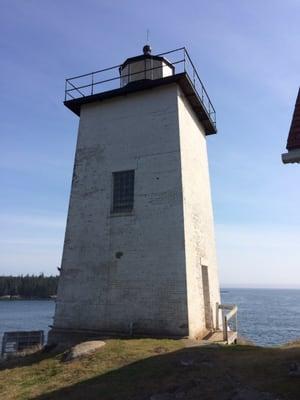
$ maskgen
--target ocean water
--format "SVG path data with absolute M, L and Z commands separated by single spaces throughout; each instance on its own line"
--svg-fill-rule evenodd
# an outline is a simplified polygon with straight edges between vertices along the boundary
M 16 300 L 14 301 L 4 300 L 0 302 L 0 339 L 2 344 L 2 336 L 5 331 L 32 330 L 43 330 L 46 336 L 50 328 L 49 327 L 53 322 L 53 318 L 55 307 L 55 302 L 52 300 Z
M 238 330 L 241 335 L 253 341 L 259 345 L 276 345 L 300 338 L 300 290 L 256 289 L 222 289 L 221 295 L 223 303 L 233 303 L 238 305 Z M 0 341 L 4 331 L 23 330 L 44 330 L 46 334 L 53 321 L 55 302 L 51 300 L 47 301 L 0 301 Z
M 222 289 L 221 293 L 222 303 L 230 303 L 237 304 L 238 308 L 238 333 L 259 345 L 266 345 L 270 346 L 282 344 L 293 340 L 300 339 L 300 290 L 286 289 Z

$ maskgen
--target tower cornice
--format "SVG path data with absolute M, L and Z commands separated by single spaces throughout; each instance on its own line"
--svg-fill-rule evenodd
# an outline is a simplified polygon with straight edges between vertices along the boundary
M 184 72 L 163 78 L 152 80 L 141 80 L 133 82 L 123 87 L 104 92 L 69 100 L 64 101 L 64 105 L 78 116 L 80 116 L 80 110 L 82 105 L 95 102 L 99 102 L 113 98 L 124 96 L 139 92 L 153 89 L 158 87 L 175 83 L 179 85 L 195 113 L 195 114 L 198 119 L 204 126 L 206 135 L 216 134 L 217 130 L 216 126 L 209 115 L 191 81 L 187 73 Z

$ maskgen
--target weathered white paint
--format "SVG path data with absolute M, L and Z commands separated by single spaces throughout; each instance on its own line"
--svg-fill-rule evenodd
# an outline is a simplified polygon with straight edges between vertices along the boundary
M 216 263 L 205 134 L 176 83 L 153 89 L 82 106 L 63 256 L 54 324 L 54 328 L 75 329 L 89 329 L 114 333 L 128 333 L 133 327 L 133 333 L 150 335 L 202 337 L 208 328 L 205 318 L 201 263 L 208 267 L 211 304 L 213 311 L 219 299 L 219 290 Z M 112 187 L 112 172 L 135 169 L 135 195 L 134 212 L 124 215 L 111 215 Z M 118 251 L 124 254 L 119 260 L 115 255 Z
M 184 95 L 178 86 L 179 130 L 180 134 L 180 144 L 184 218 L 185 247 L 189 327 L 189 336 L 203 336 L 207 329 L 214 329 L 216 303 L 220 301 L 220 295 L 214 237 L 213 218 L 210 184 L 205 132 L 198 120 Z M 203 287 L 204 280 L 202 274 L 202 266 L 207 266 L 209 287 Z M 204 305 L 205 293 L 209 293 L 210 303 Z M 205 318 L 205 306 L 206 314 L 210 314 L 210 325 Z

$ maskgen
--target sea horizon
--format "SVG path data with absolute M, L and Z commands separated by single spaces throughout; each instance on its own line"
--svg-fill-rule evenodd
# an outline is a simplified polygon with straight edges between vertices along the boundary
M 300 290 L 300 286 L 283 286 L 285 287 L 279 286 L 237 286 L 233 285 L 227 286 L 220 285 L 220 290 L 222 290 L 227 289 L 225 290 L 232 289 L 251 289 L 260 290 L 258 289 L 265 290 Z

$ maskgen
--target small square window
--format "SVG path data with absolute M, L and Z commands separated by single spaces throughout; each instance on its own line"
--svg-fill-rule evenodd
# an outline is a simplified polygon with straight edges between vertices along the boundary
M 128 170 L 130 171 L 113 172 L 113 197 L 112 212 L 114 213 L 125 212 L 129 212 L 133 210 L 134 198 L 134 170 Z

